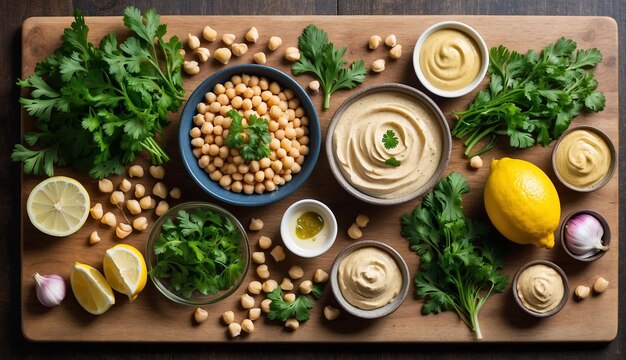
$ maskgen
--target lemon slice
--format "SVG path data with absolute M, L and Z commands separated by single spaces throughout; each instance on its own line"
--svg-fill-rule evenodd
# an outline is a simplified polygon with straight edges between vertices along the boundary
M 88 217 L 90 201 L 89 195 L 84 187 L 77 180 L 63 176 L 57 176 L 51 177 L 39 183 L 31 192 L 28 198 L 26 206 L 28 215 L 31 222 L 36 228 L 46 234 L 59 237 L 69 236 L 79 230 L 83 225 Z
M 136 248 L 127 244 L 119 244 L 107 250 L 103 262 L 103 268 L 106 279 L 113 289 L 128 296 L 130 301 L 134 301 L 145 286 L 147 279 L 147 270 L 144 258 L 140 251 Z
M 105 278 L 98 270 L 86 264 L 75 262 L 70 274 L 70 282 L 72 290 L 79 304 L 88 312 L 95 315 L 99 315 L 107 311 L 115 302 L 115 298 L 112 290 Z

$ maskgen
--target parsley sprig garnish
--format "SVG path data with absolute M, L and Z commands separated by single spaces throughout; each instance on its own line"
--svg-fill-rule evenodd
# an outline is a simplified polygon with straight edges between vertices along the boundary
M 394 131 L 389 129 L 382 135 L 382 141 L 385 148 L 389 150 L 395 148 L 399 144 L 399 140 Z M 389 166 L 397 167 L 401 165 L 401 162 L 394 157 L 388 158 L 390 159 L 385 160 L 385 164 Z
M 298 41 L 298 46 L 301 52 L 301 58 L 291 66 L 294 75 L 300 75 L 304 73 L 312 73 L 317 76 L 324 93 L 324 97 L 323 110 L 329 109 L 330 103 L 330 96 L 336 91 L 342 89 L 352 89 L 364 81 L 367 73 L 363 60 L 356 60 L 348 67 L 344 67 L 348 64 L 343 58 L 347 47 L 336 48 L 334 44 L 329 42 L 327 33 L 323 30 L 318 28 L 314 25 L 310 24 L 303 31 Z
M 26 146 L 17 143 L 11 156 L 14 161 L 23 161 L 24 173 L 54 175 L 54 166 L 71 166 L 88 173 L 95 178 L 103 178 L 112 173 L 122 174 L 125 165 L 133 161 L 137 153 L 144 150 L 150 153 L 153 163 L 158 164 L 168 161 L 169 157 L 156 141 L 164 126 L 169 124 L 168 113 L 177 111 L 182 103 L 184 92 L 180 71 L 184 58 L 179 54 L 182 44 L 175 35 L 165 40 L 167 28 L 154 9 L 149 9 L 142 16 L 139 10 L 131 6 L 124 10 L 124 23 L 132 33 L 119 45 L 115 33 L 107 34 L 97 47 L 88 41 L 89 30 L 80 11 L 76 11 L 71 26 L 64 31 L 61 47 L 45 60 L 37 64 L 33 75 L 17 82 L 20 87 L 31 89 L 30 95 L 20 98 L 20 103 L 35 120 L 36 130 L 25 135 Z
M 422 312 L 426 314 L 452 310 L 475 332 L 478 339 L 483 339 L 478 320 L 478 315 L 482 307 L 491 296 L 504 290 L 508 280 L 508 276 L 497 271 L 502 268 L 503 247 L 504 241 L 495 237 L 495 231 L 485 223 L 476 222 L 464 216 L 462 209 L 462 195 L 470 191 L 466 177 L 453 171 L 448 177 L 442 179 L 437 185 L 412 212 L 403 215 L 401 233 L 410 242 L 410 248 L 420 256 L 420 267 L 414 279 L 417 295 L 425 300 Z
M 469 157 L 482 154 L 494 147 L 497 135 L 508 135 L 510 146 L 517 148 L 527 148 L 537 143 L 546 145 L 561 135 L 569 126 L 573 118 L 579 115 L 584 108 L 596 112 L 603 110 L 605 105 L 605 96 L 596 90 L 598 84 L 592 72 L 585 69 L 594 66 L 602 60 L 602 55 L 598 49 L 576 50 L 576 43 L 569 39 L 561 38 L 554 44 L 548 45 L 540 54 L 533 50 L 523 54 L 507 49 L 503 44 L 490 50 L 488 73 L 492 76 L 488 88 L 479 92 L 467 110 L 452 112 L 459 119 L 452 131 L 452 135 L 465 140 L 465 155 Z M 485 137 L 490 141 L 479 150 L 472 152 L 474 147 Z
M 270 156 L 271 152 L 269 145 L 271 138 L 268 127 L 268 121 L 264 118 L 258 117 L 254 114 L 250 115 L 247 121 L 247 126 L 243 126 L 243 117 L 235 110 L 232 109 L 227 112 L 227 116 L 233 120 L 227 137 L 225 143 L 229 148 L 240 149 L 240 153 L 243 158 L 248 161 L 261 159 Z

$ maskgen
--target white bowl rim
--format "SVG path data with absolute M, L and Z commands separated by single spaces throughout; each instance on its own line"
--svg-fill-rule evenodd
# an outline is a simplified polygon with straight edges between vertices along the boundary
M 289 206 L 282 216 L 280 226 L 280 232 L 283 243 L 287 248 L 291 252 L 298 256 L 306 258 L 310 258 L 318 256 L 324 253 L 330 249 L 336 240 L 338 228 L 337 222 L 333 212 L 326 204 L 314 199 L 302 199 Z M 314 208 L 314 209 L 319 211 L 321 216 L 323 216 L 326 223 L 330 226 L 328 236 L 323 244 L 317 248 L 313 249 L 308 249 L 298 246 L 293 240 L 289 231 L 289 225 L 288 223 L 292 214 L 304 207 Z
M 485 76 L 489 65 L 489 50 L 483 38 L 477 30 L 467 24 L 457 21 L 443 21 L 434 24 L 427 28 L 419 37 L 415 45 L 413 53 L 413 67 L 418 79 L 427 90 L 436 95 L 447 98 L 456 98 L 467 94 L 472 91 L 481 83 Z M 462 31 L 474 39 L 478 46 L 483 60 L 479 74 L 471 83 L 461 89 L 453 90 L 444 90 L 436 87 L 429 82 L 424 75 L 421 69 L 419 58 L 421 47 L 426 38 L 436 31 L 445 28 L 449 28 Z

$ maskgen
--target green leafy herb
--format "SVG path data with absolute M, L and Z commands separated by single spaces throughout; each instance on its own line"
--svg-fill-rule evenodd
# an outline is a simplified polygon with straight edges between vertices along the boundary
M 129 7 L 124 10 L 124 24 L 132 31 L 125 41 L 119 44 L 115 33 L 107 34 L 96 47 L 88 41 L 88 28 L 80 11 L 75 11 L 75 21 L 64 31 L 61 47 L 45 60 L 37 64 L 34 74 L 18 82 L 19 87 L 32 89 L 30 95 L 20 99 L 20 103 L 35 120 L 36 131 L 25 134 L 26 145 L 16 144 L 12 154 L 13 161 L 23 161 L 25 173 L 54 175 L 54 166 L 71 166 L 88 173 L 95 178 L 103 178 L 112 173 L 122 174 L 125 165 L 133 161 L 137 153 L 144 150 L 151 154 L 153 163 L 159 164 L 170 159 L 155 140 L 169 122 L 168 113 L 177 111 L 182 103 L 184 92 L 180 70 L 184 59 L 179 53 L 183 45 L 175 35 L 165 40 L 167 28 L 154 9 L 147 10 L 143 16 L 137 8 Z
M 401 162 L 396 159 L 395 157 L 391 157 L 385 161 L 385 164 L 389 166 L 398 167 L 401 165 Z
M 283 298 L 281 289 L 279 287 L 267 295 L 267 298 L 271 300 L 270 311 L 267 316 L 271 320 L 278 320 L 284 322 L 291 318 L 295 318 L 299 321 L 305 321 L 310 319 L 310 315 L 309 310 L 314 306 L 313 302 L 304 295 L 299 295 L 294 302 L 290 303 L 286 302 Z
M 503 246 L 504 242 L 494 236 L 495 231 L 486 224 L 475 222 L 463 215 L 462 206 L 462 195 L 469 192 L 469 186 L 464 176 L 454 172 L 439 182 L 435 189 L 426 196 L 421 204 L 410 213 L 403 214 L 401 234 L 410 242 L 410 248 L 420 256 L 420 268 L 414 279 L 417 295 L 425 300 L 422 310 L 423 314 L 438 313 L 442 311 L 454 310 L 465 323 L 475 332 L 478 339 L 483 339 L 478 320 L 478 315 L 482 307 L 489 298 L 497 292 L 503 292 L 508 280 L 508 276 L 497 271 L 502 268 Z
M 243 117 L 235 110 L 231 109 L 226 114 L 233 120 L 227 137 L 225 143 L 229 148 L 240 149 L 240 153 L 243 158 L 248 161 L 255 160 L 259 160 L 270 155 L 271 151 L 269 145 L 271 138 L 268 127 L 268 121 L 264 118 L 251 114 L 249 117 L 247 126 L 243 126 Z
M 301 52 L 301 56 L 299 60 L 291 66 L 294 75 L 300 75 L 304 73 L 313 73 L 319 80 L 324 93 L 324 97 L 323 110 L 329 109 L 330 104 L 330 96 L 336 91 L 342 89 L 352 89 L 364 81 L 367 73 L 363 60 L 354 61 L 349 67 L 344 67 L 347 63 L 343 58 L 347 47 L 336 48 L 334 44 L 328 42 L 328 33 L 312 24 L 304 29 L 302 34 L 299 38 L 298 45 Z
M 399 139 L 398 138 L 393 130 L 389 129 L 383 134 L 382 141 L 386 149 L 391 149 L 395 148 L 398 144 L 399 143 Z
M 244 269 L 245 264 L 240 246 L 241 236 L 234 224 L 227 218 L 218 213 L 206 208 L 198 208 L 190 212 L 182 210 L 177 213 L 176 222 L 169 219 L 163 223 L 161 233 L 155 242 L 153 248 L 156 258 L 156 265 L 151 271 L 152 276 L 168 279 L 168 286 L 169 290 L 186 298 L 190 298 L 195 291 L 205 295 L 212 294 L 228 289 L 236 282 Z
M 311 295 L 316 299 L 320 299 L 325 289 L 325 285 L 323 284 L 313 284 L 311 291 Z
M 482 154 L 494 147 L 497 135 L 507 135 L 511 146 L 517 148 L 527 148 L 537 143 L 546 145 L 561 135 L 569 126 L 572 120 L 585 108 L 595 112 L 603 110 L 605 105 L 605 96 L 596 90 L 598 84 L 592 72 L 584 69 L 597 65 L 602 59 L 602 55 L 598 49 L 576 50 L 576 43 L 569 39 L 561 38 L 554 44 L 548 45 L 540 54 L 533 50 L 523 54 L 512 51 L 501 45 L 490 50 L 490 61 L 488 71 L 491 77 L 488 88 L 479 92 L 467 110 L 453 112 L 458 121 L 452 131 L 452 135 L 465 141 L 466 150 L 465 155 L 469 157 Z M 490 140 L 480 149 L 472 153 L 473 148 L 486 137 Z

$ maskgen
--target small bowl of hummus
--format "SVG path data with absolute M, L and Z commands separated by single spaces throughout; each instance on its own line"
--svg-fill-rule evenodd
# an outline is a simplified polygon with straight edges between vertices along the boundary
M 580 126 L 566 130 L 555 144 L 552 154 L 552 165 L 556 176 L 563 185 L 572 190 L 579 192 L 591 192 L 599 189 L 610 181 L 615 171 L 616 165 L 616 149 L 608 136 L 597 128 L 590 126 Z
M 412 87 L 395 83 L 387 83 L 371 86 L 355 93 L 342 104 L 333 115 L 328 128 L 325 145 L 331 171 L 339 183 L 348 193 L 365 202 L 376 205 L 395 205 L 409 201 L 424 195 L 437 183 L 448 163 L 451 150 L 451 136 L 447 121 L 438 106 L 428 96 Z
M 544 260 L 537 260 L 526 263 L 518 270 L 513 279 L 512 288 L 514 299 L 523 311 L 533 316 L 542 318 L 551 316 L 556 314 L 564 307 L 568 300 L 569 296 L 569 283 L 566 275 L 562 269 L 552 262 Z
M 460 97 L 472 91 L 481 83 L 485 76 L 489 65 L 489 54 L 487 46 L 480 34 L 473 28 L 466 24 L 455 21 L 443 21 L 435 24 L 426 29 L 417 40 L 413 54 L 413 61 L 414 69 L 419 80 L 427 90 L 441 97 L 452 98 Z
M 348 313 L 354 316 L 366 319 L 371 319 L 383 317 L 392 313 L 401 305 L 408 293 L 410 278 L 408 267 L 399 253 L 389 246 L 379 241 L 365 240 L 350 245 L 338 254 L 333 263 L 331 269 L 330 281 L 333 294 L 341 307 Z

